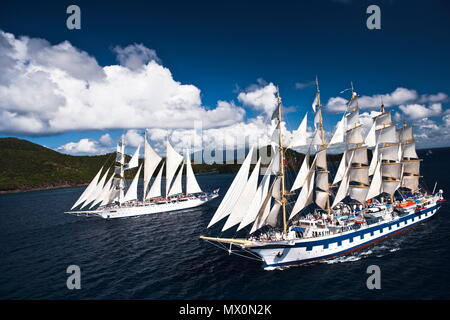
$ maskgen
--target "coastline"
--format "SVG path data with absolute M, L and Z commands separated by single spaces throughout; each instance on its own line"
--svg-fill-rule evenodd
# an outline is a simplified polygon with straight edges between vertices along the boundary
M 24 189 L 4 190 L 0 190 L 0 194 L 4 194 L 19 193 L 35 191 L 41 191 L 45 190 L 58 189 L 73 187 L 81 186 L 85 186 L 89 184 L 89 182 L 85 182 L 87 183 L 75 184 L 65 184 L 54 186 L 46 186 L 31 188 Z

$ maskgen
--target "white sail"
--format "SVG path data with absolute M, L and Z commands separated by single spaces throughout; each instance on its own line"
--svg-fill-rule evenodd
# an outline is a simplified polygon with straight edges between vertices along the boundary
M 339 183 L 337 182 L 341 181 L 346 171 L 346 158 L 347 150 L 344 150 L 343 156 L 342 157 L 337 171 L 333 181 L 333 185 Z
M 317 171 L 316 174 L 316 178 L 315 183 L 316 187 L 322 190 L 323 191 L 327 191 L 329 190 L 328 173 L 327 171 Z
M 316 111 L 316 107 L 318 103 L 318 93 L 316 93 L 315 97 L 312 103 L 312 108 L 315 113 Z
M 362 144 L 364 141 L 361 130 L 362 130 L 362 126 L 358 126 L 354 128 L 347 131 L 346 136 L 346 140 L 347 144 Z
M 397 128 L 393 125 L 377 130 L 377 142 L 378 144 L 385 143 L 397 143 L 398 141 L 398 135 L 396 129 Z
M 139 145 L 136 150 L 132 157 L 128 163 L 125 167 L 125 169 L 131 169 L 137 167 L 139 165 L 139 161 L 140 145 Z
M 274 189 L 276 187 L 280 188 L 280 182 L 281 178 L 277 178 L 273 183 L 268 192 L 263 200 L 259 211 L 255 219 L 252 227 L 249 233 L 252 233 L 266 225 L 269 224 L 273 226 L 276 225 L 277 216 L 275 215 L 275 211 L 271 214 L 276 216 L 270 217 L 270 223 L 268 223 L 269 217 L 271 213 L 271 209 L 270 207 Z
M 222 229 L 222 232 L 232 227 L 241 222 L 243 218 L 246 214 L 252 200 L 256 193 L 258 185 L 258 180 L 260 168 L 261 158 L 259 158 L 257 163 L 254 168 L 242 192 L 239 196 L 225 224 Z
M 362 204 L 364 204 L 366 199 L 366 198 L 369 188 L 364 186 L 354 186 L 350 185 L 349 188 L 348 193 L 350 198 L 356 200 Z
M 357 125 L 359 124 L 359 114 L 358 110 L 354 110 L 356 111 L 352 112 L 346 116 L 347 129 L 352 129 Z
M 89 209 L 93 208 L 96 205 L 102 202 L 105 198 L 109 198 L 109 194 L 112 184 L 112 180 L 114 176 L 114 174 L 111 175 L 111 176 L 98 194 L 94 201 L 91 205 Z M 106 180 L 106 175 L 105 173 L 104 177 Z
M 320 130 L 316 130 L 312 140 L 312 144 L 315 145 L 322 145 L 323 141 L 322 140 L 321 132 Z
M 377 196 L 381 193 L 382 180 L 381 171 L 381 162 L 377 162 L 377 164 L 374 170 L 373 176 L 372 179 L 368 192 L 366 196 L 366 200 L 373 198 Z
M 162 174 L 165 163 L 163 163 L 160 168 L 154 181 L 147 194 L 145 199 L 147 199 L 147 200 L 152 198 L 159 197 L 162 195 L 161 185 L 162 179 Z
M 361 184 L 361 183 L 367 185 L 369 184 L 369 180 L 368 173 L 369 167 L 365 166 L 361 166 L 357 167 L 350 167 L 349 172 L 349 181 L 352 182 L 357 182 Z
M 141 171 L 142 165 L 140 165 L 138 170 L 129 187 L 124 197 L 123 202 L 131 201 L 133 200 L 137 200 L 137 191 L 139 176 Z
M 316 167 L 321 168 L 325 170 L 327 169 L 326 153 L 327 149 L 325 148 L 324 148 L 320 150 L 316 153 Z
M 182 164 L 171 187 L 167 196 L 170 196 L 178 194 L 182 194 L 182 177 L 184 166 L 183 164 Z
M 419 176 L 403 176 L 402 182 L 402 186 L 411 190 L 411 192 L 416 192 L 419 188 Z
M 186 194 L 188 194 L 201 193 L 202 191 L 198 183 L 192 168 L 189 150 L 186 154 Z
M 321 190 L 317 190 L 315 191 L 316 197 L 315 202 L 320 208 L 325 209 L 326 209 L 327 201 L 328 203 L 329 194 L 328 192 L 320 191 Z
M 414 140 L 412 128 L 413 127 L 409 126 L 407 127 L 403 127 L 401 130 L 401 140 L 403 143 L 410 142 Z
M 374 122 L 372 126 L 365 139 L 364 143 L 369 147 L 373 147 L 377 145 L 376 136 L 376 123 Z
M 118 196 L 118 192 L 112 184 L 111 182 L 111 186 L 107 194 L 105 194 L 105 196 L 101 203 L 100 202 L 100 206 L 104 206 L 108 204 L 113 202 Z
M 347 196 L 349 181 L 348 170 L 349 172 L 350 165 L 346 167 L 341 183 L 336 194 L 331 207 L 333 208 L 342 200 Z M 349 154 L 349 163 L 353 162 L 354 152 L 353 150 L 352 152 L 346 153 Z
M 103 166 L 98 172 L 96 175 L 86 188 L 72 207 L 71 210 L 72 210 L 79 205 L 88 199 L 93 191 L 94 191 L 96 187 L 101 173 L 103 169 Z
M 249 172 L 250 165 L 253 154 L 253 148 L 252 146 L 245 160 L 239 170 L 237 174 L 219 206 L 211 220 L 208 225 L 208 228 L 216 223 L 230 214 L 239 196 L 242 192 L 246 185 Z
M 169 192 L 173 178 L 177 170 L 177 169 L 183 160 L 183 156 L 174 150 L 169 141 L 167 141 L 166 158 L 166 196 L 169 195 Z
M 420 160 L 405 160 L 401 163 L 403 163 L 403 172 L 407 174 L 414 175 L 419 175 L 420 171 Z
M 388 126 L 389 126 L 392 124 L 390 112 L 384 112 L 374 117 L 374 122 L 377 130 L 378 129 Z
M 392 195 L 393 195 L 400 185 L 400 181 L 398 180 L 384 180 L 382 183 L 382 192 Z
M 411 143 L 407 144 L 404 144 L 403 147 L 403 157 L 406 158 L 418 158 L 416 151 L 415 143 Z
M 378 149 L 380 155 L 383 159 L 384 160 L 398 161 L 401 159 L 398 159 L 398 151 L 399 145 L 397 144 L 393 145 L 392 145 L 384 147 L 379 147 L 379 151 Z
M 307 112 L 304 117 L 297 130 L 293 132 L 293 137 L 291 140 L 289 144 L 289 148 L 292 148 L 307 145 Z
M 301 167 L 292 186 L 291 191 L 294 191 L 300 188 L 304 185 L 309 169 L 309 154 L 306 154 Z
M 347 162 L 347 164 L 361 164 L 368 165 L 367 147 L 363 146 L 365 147 L 361 147 L 350 149 L 349 149 L 346 156 L 348 158 L 352 157 L 352 160 Z
M 143 198 L 147 200 L 147 192 L 148 186 L 153 174 L 155 171 L 158 165 L 161 161 L 162 159 L 153 149 L 148 143 L 146 139 L 145 138 L 144 145 L 144 173 L 143 190 L 144 188 L 143 194 Z M 157 195 L 160 196 L 161 194 Z
M 81 209 L 93 202 L 99 197 L 103 190 L 107 176 L 109 172 L 109 169 L 108 169 L 97 184 L 89 196 L 81 207 L 80 206 Z
M 338 123 L 336 129 L 332 138 L 329 143 L 329 145 L 340 143 L 343 143 L 344 141 L 345 134 L 347 125 L 346 124 L 346 119 L 345 114 L 340 121 Z
M 315 128 L 319 127 L 316 125 L 321 122 L 322 117 L 322 113 L 320 108 L 316 110 L 314 117 L 314 124 Z
M 257 190 L 252 199 L 244 217 L 243 218 L 238 227 L 237 230 L 238 231 L 250 224 L 257 218 L 259 212 L 268 192 L 271 173 L 271 168 L 273 161 L 273 159 L 270 165 L 257 189 Z
M 369 176 L 373 175 L 379 159 L 378 159 L 379 157 L 378 144 L 377 144 L 372 154 L 372 158 L 370 163 L 369 172 Z
M 308 174 L 299 195 L 293 208 L 290 215 L 289 219 L 291 219 L 308 205 L 312 202 L 312 192 L 314 188 L 315 168 L 315 163 L 316 159 L 315 158 L 308 172 Z
M 397 179 L 399 179 L 401 175 L 401 163 L 382 163 L 381 168 L 381 173 L 383 177 L 387 177 Z

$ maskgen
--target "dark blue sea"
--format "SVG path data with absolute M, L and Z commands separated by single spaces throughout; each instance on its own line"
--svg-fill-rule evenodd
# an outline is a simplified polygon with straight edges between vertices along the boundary
M 65 213 L 72 205 L 82 191 L 81 187 L 0 195 L 0 299 L 450 299 L 450 209 L 445 204 L 431 220 L 397 236 L 348 256 L 282 270 L 264 271 L 260 262 L 231 255 L 199 239 L 219 203 L 220 199 L 193 210 L 132 218 L 109 220 L 73 216 Z M 424 180 L 431 190 L 437 180 L 439 188 L 450 194 L 449 165 L 450 153 L 448 149 L 434 149 L 430 155 L 422 152 Z M 206 191 L 220 187 L 222 196 L 233 179 L 231 174 L 199 175 L 199 183 Z M 68 290 L 66 286 L 66 267 L 77 264 L 81 269 L 81 290 Z M 381 290 L 370 290 L 366 288 L 367 268 L 371 265 L 378 265 L 381 270 Z

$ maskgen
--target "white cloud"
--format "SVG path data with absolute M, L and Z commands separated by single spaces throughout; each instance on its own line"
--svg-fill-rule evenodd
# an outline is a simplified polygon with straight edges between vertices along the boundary
M 400 87 L 388 94 L 378 94 L 370 96 L 362 96 L 358 98 L 358 104 L 361 109 L 375 109 L 380 108 L 381 102 L 387 107 L 416 103 L 430 103 L 443 102 L 448 100 L 447 94 L 443 93 L 418 95 L 418 91 Z M 345 111 L 348 100 L 341 97 L 333 97 L 328 100 L 326 106 L 327 110 L 332 113 L 343 112 Z
M 14 35 L 0 31 L 0 65 L 8 76 L 0 78 L 0 132 L 36 135 L 58 133 L 74 130 L 87 130 L 153 128 L 191 128 L 195 120 L 202 120 L 204 128 L 226 126 L 243 121 L 245 110 L 231 102 L 219 101 L 214 109 L 202 105 L 199 89 L 193 85 L 180 83 L 174 80 L 170 70 L 157 63 L 156 53 L 140 45 L 134 45 L 123 48 L 115 47 L 122 65 L 100 67 L 94 58 L 72 46 L 69 42 L 53 45 L 44 40 L 25 37 L 16 38 Z
M 129 130 L 125 133 L 124 137 L 125 143 L 128 146 L 132 147 L 136 147 L 140 145 L 143 146 L 144 139 L 142 134 L 136 130 Z
M 74 154 L 96 154 L 105 153 L 105 149 L 102 149 L 97 141 L 90 139 L 85 138 L 81 139 L 77 142 L 70 142 L 63 145 L 57 148 L 57 150 L 63 152 L 63 153 Z
M 438 116 L 442 113 L 442 104 L 440 103 L 435 103 L 428 107 L 425 106 L 420 104 L 400 105 L 399 107 L 402 112 L 411 120 L 415 120 L 425 118 L 431 117 Z
M 132 44 L 134 45 L 129 45 L 123 48 L 119 46 L 114 47 L 113 51 L 117 54 L 117 59 L 121 65 L 132 70 L 136 70 L 147 64 L 151 61 L 154 61 L 160 64 L 160 60 L 155 51 L 146 47 L 142 44 Z
M 110 134 L 106 133 L 101 136 L 99 140 L 100 144 L 104 145 L 105 146 L 109 146 L 113 144 L 114 143 L 112 137 L 111 138 Z
M 262 87 L 259 86 L 253 87 L 249 90 L 245 92 L 241 92 L 238 96 L 238 100 L 244 105 L 252 108 L 256 110 L 265 112 L 269 117 L 273 112 L 276 106 L 276 96 L 275 96 L 277 89 L 273 83 L 270 83 Z

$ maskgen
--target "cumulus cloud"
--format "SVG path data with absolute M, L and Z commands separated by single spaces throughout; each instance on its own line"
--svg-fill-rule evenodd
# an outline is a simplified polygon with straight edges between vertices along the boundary
M 58 151 L 60 151 L 64 153 L 73 154 L 96 154 L 105 153 L 105 149 L 101 147 L 98 141 L 93 140 L 93 139 L 84 138 L 82 139 L 81 139 L 77 142 L 70 142 L 63 145 L 57 148 Z
M 416 90 L 399 87 L 392 92 L 387 94 L 378 94 L 370 96 L 360 96 L 358 99 L 358 104 L 361 109 L 375 109 L 380 108 L 381 102 L 387 107 L 416 103 L 429 103 L 442 102 L 448 100 L 448 96 L 444 93 L 419 95 Z M 345 111 L 348 100 L 341 97 L 331 97 L 326 104 L 327 111 L 334 113 Z
M 272 83 L 262 86 L 255 85 L 253 86 L 245 92 L 241 92 L 238 96 L 238 100 L 244 105 L 259 111 L 265 112 L 269 117 L 273 112 L 277 103 L 275 94 L 277 90 L 276 86 Z
M 136 147 L 140 145 L 143 146 L 144 139 L 141 133 L 136 130 L 129 130 L 125 133 L 124 137 L 125 143 L 127 146 Z
M 428 107 L 425 106 L 420 104 L 400 105 L 399 108 L 404 114 L 408 119 L 413 120 L 437 116 L 441 115 L 442 111 L 442 104 L 440 103 L 435 103 Z
M 0 80 L 0 132 L 36 135 L 58 133 L 74 130 L 157 128 L 192 128 L 194 120 L 203 120 L 203 126 L 208 128 L 226 126 L 242 121 L 246 111 L 232 102 L 219 101 L 214 108 L 203 106 L 199 88 L 189 84 L 183 84 L 175 80 L 169 70 L 160 64 L 155 52 L 140 45 L 135 44 L 124 48 L 118 47 L 114 49 L 121 64 L 100 67 L 94 58 L 73 46 L 67 41 L 53 46 L 47 40 L 25 37 L 16 37 L 12 34 L 0 31 L 0 64 L 4 69 Z
M 132 70 L 136 70 L 147 64 L 151 61 L 156 61 L 154 62 L 160 63 L 161 61 L 157 55 L 155 50 L 147 48 L 142 44 L 134 44 L 124 47 L 117 46 L 112 49 L 117 55 L 117 59 L 121 65 Z
M 114 143 L 112 137 L 111 138 L 110 134 L 106 133 L 101 136 L 99 140 L 100 144 L 104 145 L 105 146 L 109 146 L 113 144 Z

